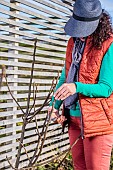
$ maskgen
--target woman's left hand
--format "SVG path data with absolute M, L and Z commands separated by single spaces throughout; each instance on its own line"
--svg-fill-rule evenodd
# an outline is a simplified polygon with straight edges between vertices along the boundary
M 76 85 L 73 83 L 65 83 L 55 92 L 54 96 L 56 100 L 63 100 L 70 96 L 70 95 L 74 95 L 72 94 L 76 93 Z

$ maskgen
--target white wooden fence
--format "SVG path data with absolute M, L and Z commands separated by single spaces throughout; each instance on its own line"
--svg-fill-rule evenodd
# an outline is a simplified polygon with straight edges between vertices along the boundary
M 66 0 L 64 4 L 62 0 L 0 0 L 0 66 L 5 63 L 6 67 L 6 72 L 8 79 L 9 84 L 13 94 L 23 109 L 26 109 L 27 98 L 28 94 L 28 88 L 30 75 L 32 56 L 33 50 L 34 38 L 38 39 L 36 55 L 36 61 L 34 74 L 34 78 L 33 82 L 38 83 L 38 97 L 36 103 L 37 108 L 42 104 L 49 90 L 53 77 L 57 75 L 57 71 L 62 69 L 64 62 L 66 42 L 68 38 L 64 34 L 63 28 L 68 18 L 71 13 L 72 8 L 69 4 L 73 0 Z M 22 125 L 22 114 L 16 104 L 12 99 L 9 93 L 4 79 L 3 85 L 0 91 L 0 170 L 11 169 L 6 159 L 6 154 L 11 161 L 13 165 L 17 154 L 18 140 L 20 137 Z M 39 159 L 40 160 L 50 159 L 52 156 L 66 149 L 69 145 L 68 134 L 61 135 L 61 129 L 57 129 L 53 132 L 48 134 L 48 140 L 46 140 L 45 145 L 42 154 Z M 29 152 L 29 157 L 32 157 L 33 151 L 35 149 L 37 137 L 35 131 L 35 123 L 31 123 L 27 126 L 26 130 L 24 142 L 26 148 Z M 44 108 L 44 111 L 37 115 L 38 125 L 41 126 L 44 120 L 48 108 Z M 21 157 L 20 163 L 20 167 L 24 167 L 27 163 L 27 158 L 24 150 L 22 150 L 23 155 Z M 57 127 L 59 125 L 54 125 L 50 124 L 49 130 Z M 30 105 L 33 103 L 32 99 Z

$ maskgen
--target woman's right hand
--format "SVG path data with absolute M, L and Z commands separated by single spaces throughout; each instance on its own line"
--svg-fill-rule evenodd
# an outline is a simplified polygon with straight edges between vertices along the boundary
M 67 120 L 65 117 L 66 116 L 60 115 L 59 116 L 59 111 L 57 109 L 53 108 L 53 112 L 52 110 L 52 106 L 51 105 L 48 109 L 48 114 L 50 114 L 51 112 L 52 111 L 51 118 L 51 120 L 55 123 L 63 124 L 63 122 Z
M 48 111 L 48 115 L 51 113 L 51 120 L 54 122 L 56 122 L 57 118 L 58 120 L 59 115 L 59 111 L 58 110 L 54 108 L 52 109 L 52 106 L 49 106 Z M 52 111 L 52 114 L 51 112 Z

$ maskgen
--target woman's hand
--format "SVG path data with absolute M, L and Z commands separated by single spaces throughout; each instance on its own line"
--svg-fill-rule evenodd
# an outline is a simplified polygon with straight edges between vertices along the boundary
M 68 120 L 64 117 L 66 116 L 60 115 L 59 116 L 59 111 L 57 109 L 53 108 L 53 112 L 52 110 L 52 106 L 51 105 L 48 109 L 48 114 L 50 114 L 51 112 L 52 111 L 51 118 L 51 119 L 54 123 L 58 123 L 61 124 L 66 120 Z
M 66 116 L 61 115 L 57 120 L 58 123 L 62 125 L 64 121 L 68 120 L 64 117 Z
M 56 100 L 63 100 L 70 96 L 70 95 L 74 95 L 72 94 L 76 93 L 76 85 L 73 83 L 65 83 L 55 92 L 54 96 Z
M 49 114 L 51 113 L 51 117 L 52 122 L 53 121 L 56 120 L 59 116 L 59 111 L 57 109 L 53 108 L 53 110 L 52 110 L 52 106 L 51 105 L 48 109 L 48 114 Z M 51 112 L 51 111 L 53 112 L 52 113 Z

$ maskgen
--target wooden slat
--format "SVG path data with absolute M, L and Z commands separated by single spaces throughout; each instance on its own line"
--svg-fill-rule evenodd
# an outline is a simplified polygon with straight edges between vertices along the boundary
M 1 35 L 0 38 L 3 40 L 9 41 L 22 43 L 26 42 L 26 40 L 25 40 L 21 38 L 15 38 L 12 36 Z M 60 41 L 59 41 L 52 39 L 50 41 L 50 38 L 46 37 L 46 39 L 43 38 L 43 40 L 46 40 L 47 42 L 48 38 L 50 43 L 53 43 L 58 44 L 63 46 L 67 44 L 67 43 Z M 38 40 L 38 36 L 35 36 L 35 40 L 37 38 Z M 27 42 L 28 42 L 29 41 L 27 41 Z
M 52 43 L 57 44 L 57 45 L 57 49 L 56 46 L 42 43 L 41 44 L 38 40 L 38 42 L 37 46 L 39 47 L 48 48 L 50 51 L 50 49 L 58 51 L 65 51 L 65 48 L 61 47 L 58 46 L 59 45 L 67 46 L 66 45 L 65 41 L 63 44 L 60 44 L 60 42 L 55 40 L 49 39 L 51 38 L 46 37 L 46 39 L 41 36 L 36 35 L 32 34 L 29 33 L 24 31 L 19 31 L 18 29 L 18 33 L 15 29 L 11 28 L 9 28 L 5 26 L 0 26 L 0 30 L 2 30 L 10 32 L 15 34 L 16 32 L 16 34 L 32 38 L 32 41 L 27 40 L 23 39 L 19 38 L 21 39 L 16 39 L 15 37 L 15 40 L 13 36 L 11 41 L 16 42 L 22 43 L 21 42 L 27 45 L 32 45 L 32 46 L 34 45 L 33 38 L 35 39 L 37 38 L 39 40 L 44 41 L 47 43 L 48 42 Z M 1 39 L 6 40 L 8 39 L 8 36 L 2 36 L 4 37 Z
M 15 114 L 16 115 L 22 115 L 23 113 L 19 110 L 15 110 L 17 111 L 6 111 L 8 112 L 4 111 L 1 111 L 0 113 L 0 117 L 6 117 L 11 116 Z M 45 106 L 42 110 L 43 111 L 47 111 L 48 107 L 49 106 Z M 43 118 L 42 116 L 45 116 L 42 114 L 40 114 L 40 117 Z M 23 109 L 24 112 L 27 110 Z M 37 110 L 39 107 L 36 107 Z
M 48 1 L 48 2 L 44 0 L 39 1 L 41 0 L 33 0 L 35 1 L 42 4 L 47 6 L 51 8 L 53 9 L 51 10 L 55 9 L 54 10 L 62 12 L 69 15 L 72 13 L 70 11 L 64 10 L 59 6 L 56 6 L 56 4 L 57 2 L 54 3 L 54 5 L 52 4 Z
M 54 0 L 49 0 L 61 6 L 66 8 L 67 10 L 71 9 L 69 10 L 73 10 L 72 7 L 64 3 L 60 0 L 61 1 L 57 0 L 58 1 Z
M 55 127 L 56 130 L 52 132 L 48 132 L 47 136 L 50 137 L 58 134 L 59 136 L 61 132 L 61 129 L 56 129 L 56 127 L 60 128 L 59 127 L 60 125 L 56 126 Z M 0 135 L 7 134 L 13 132 L 14 129 L 12 127 L 10 128 L 1 129 L 0 131 Z M 27 133 L 26 134 L 27 137 L 31 136 L 31 134 L 34 135 L 36 135 L 36 130 L 31 130 Z M 41 115 L 37 115 L 36 117 L 38 120 L 39 122 L 39 117 L 41 119 L 47 116 L 45 115 L 47 114 L 39 114 Z M 22 130 L 22 126 L 16 126 L 15 129 L 15 131 L 21 131 Z M 35 128 L 36 125 L 32 123 L 32 125 L 28 124 L 30 125 L 25 129 L 27 130 L 30 126 L 31 128 L 31 126 Z M 49 128 L 49 130 L 53 130 L 54 128 L 54 127 L 52 124 Z M 41 132 L 41 128 L 39 126 L 39 132 Z M 41 124 L 42 126 L 43 122 L 43 120 Z M 1 153 L 3 150 L 1 151 L 1 147 L 0 150 Z M 67 132 L 66 129 L 65 132 Z
M 48 153 L 47 153 L 40 156 L 39 160 L 44 160 L 46 158 L 50 158 L 51 156 L 51 160 L 52 159 L 51 155 L 55 155 L 54 156 L 58 154 L 58 152 L 56 151 Z M 59 150 L 62 152 L 70 147 L 68 146 L 70 145 L 67 145 L 63 147 Z M 27 160 L 26 162 L 22 162 L 22 164 L 20 164 L 20 168 L 22 166 L 26 166 L 28 162 Z
M 47 27 L 49 29 L 50 28 L 51 29 L 61 31 L 59 32 L 64 32 L 63 28 L 59 27 L 54 25 L 54 26 L 50 24 L 48 24 L 44 22 L 42 22 L 38 20 L 38 21 L 35 19 L 33 19 L 29 17 L 29 18 L 24 16 L 20 14 L 19 15 L 14 13 L 10 11 L 8 11 L 4 9 L 0 9 L 0 12 L 4 14 L 9 15 L 13 17 L 15 17 L 29 22 L 32 23 L 39 25 L 41 25 Z
M 56 144 L 56 148 L 54 144 L 53 147 L 51 144 L 51 146 L 46 148 L 46 150 L 50 149 L 54 148 L 54 150 L 50 151 L 52 150 L 49 150 L 48 154 L 50 155 L 50 154 L 54 155 L 59 153 L 59 149 L 61 153 L 64 143 L 65 142 L 61 142 L 61 144 L 62 148 L 60 149 L 57 148 L 58 144 Z M 65 151 L 68 147 L 69 149 L 69 141 L 66 141 L 64 148 L 65 146 Z M 37 160 L 40 161 L 42 159 L 44 159 L 44 154 L 42 154 L 40 158 Z M 26 155 L 23 155 L 23 157 L 21 157 L 21 161 L 25 160 L 26 159 Z M 32 156 L 33 152 L 30 152 L 29 156 Z M 57 153 L 56 151 L 57 149 Z M 44 150 L 44 149 L 43 148 L 43 150 Z M 42 157 L 42 158 L 41 159 L 41 157 Z
M 51 155 L 57 155 L 58 153 L 58 151 L 54 151 L 54 152 L 47 153 L 42 155 L 43 156 L 40 156 L 39 160 L 45 160 L 43 159 L 47 158 L 51 157 Z M 22 161 L 19 166 L 19 168 L 21 168 L 27 166 L 29 162 L 27 161 L 24 162 Z M 1 168 L 3 168 L 9 166 L 9 163 L 6 161 L 5 161 L 1 163 Z M 69 145 L 65 146 L 60 149 L 62 152 L 66 150 L 67 148 L 68 150 Z M 11 162 L 15 162 L 14 158 Z M 31 156 L 31 154 L 28 155 Z M 24 159 L 25 159 L 25 158 L 24 157 Z
M 29 90 L 29 87 L 27 86 L 20 86 L 12 87 L 14 86 L 9 86 L 11 91 L 25 91 L 25 92 Z M 49 91 L 50 90 L 50 86 L 38 86 L 37 89 L 38 91 L 42 90 L 45 91 Z M 2 91 L 5 92 L 6 91 L 7 93 L 8 89 L 7 86 L 2 86 L 0 90 L 1 93 Z M 33 90 L 33 86 L 32 85 L 31 90 Z
M 64 140 L 63 142 L 60 141 L 59 143 L 48 146 L 50 147 L 43 148 L 43 150 L 42 154 L 44 154 L 46 151 L 55 152 L 53 151 L 57 149 L 57 154 L 59 152 L 58 149 L 59 144 L 60 146 L 68 144 L 69 146 L 69 140 L 67 140 L 66 141 L 63 137 L 61 138 L 65 140 L 65 142 L 64 144 Z M 9 157 L 13 155 L 13 154 L 17 154 L 17 151 L 14 152 L 13 150 L 12 152 L 8 152 L 7 155 L 6 153 L 1 155 L 0 160 L 0 161 L 6 158 L 6 154 L 8 157 Z M 24 147 L 28 150 L 27 151 L 33 150 L 34 147 L 35 149 L 36 145 L 37 144 L 32 144 L 34 145 L 31 145 L 27 147 Z M 26 155 L 25 154 L 23 155 L 22 156 L 20 161 L 22 161 L 26 159 Z M 45 142 L 46 145 L 51 143 L 51 141 L 47 140 Z M 32 152 L 34 151 L 30 152 L 29 156 L 30 156 L 34 153 Z M 24 148 L 23 150 L 22 148 L 22 152 L 25 152 Z M 58 141 L 56 140 L 58 139 L 54 140 L 54 142 Z M 54 150 L 51 149 L 55 148 L 54 149 Z M 15 144 L 14 146 L 16 146 Z
M 56 149 L 58 154 L 60 151 L 61 153 L 62 148 L 58 148 L 59 146 L 62 147 L 65 145 L 66 148 L 66 144 L 69 149 L 69 140 L 67 140 L 63 138 L 61 139 L 63 139 L 65 140 L 61 142 L 60 140 L 60 142 L 55 144 L 50 144 L 52 145 L 48 144 L 51 146 L 44 148 L 43 147 L 43 151 L 41 155 L 43 155 L 38 159 L 39 162 L 42 158 L 41 157 L 44 156 L 45 153 L 48 152 L 49 152 L 49 154 L 55 151 Z M 2 157 L 0 157 L 0 160 L 6 159 L 5 158 L 6 155 L 9 157 L 13 155 L 14 154 L 17 154 L 17 150 L 15 153 L 13 152 L 9 152 L 6 154 L 2 154 Z M 25 147 L 27 151 L 34 150 L 32 149 L 36 147 L 36 144 L 31 144 L 33 145 L 30 145 L 26 147 Z M 21 161 L 24 161 L 26 159 L 26 155 L 24 153 L 21 158 Z M 29 155 L 31 157 L 33 155 L 33 151 L 31 151 Z M 25 152 L 24 148 L 23 150 L 22 148 L 22 152 Z M 54 142 L 58 141 L 56 140 L 58 139 L 54 140 Z M 15 147 L 17 146 L 15 145 L 14 145 Z
M 7 78 L 8 82 L 10 83 L 14 82 L 13 83 L 17 82 L 15 83 L 26 83 L 26 84 L 30 82 L 28 78 L 24 79 L 26 78 L 17 78 L 19 79 L 13 78 Z M 43 84 L 47 85 L 52 83 L 52 80 L 48 79 L 49 80 L 45 79 L 33 79 L 33 83 L 34 82 L 38 84 L 42 84 L 45 85 Z M 3 79 L 3 82 L 5 82 L 5 79 Z
M 16 107 L 18 105 L 15 103 L 0 103 L 0 107 L 1 109 L 4 108 L 9 108 Z M 40 105 L 43 104 L 44 100 L 39 99 L 41 100 L 36 101 L 36 105 Z M 27 106 L 27 102 L 19 102 L 20 106 Z M 31 100 L 30 105 L 31 107 L 33 103 L 33 102 Z
M 27 68 L 31 68 L 31 66 L 32 64 L 25 62 L 27 63 L 21 62 L 8 61 L 0 60 L 1 65 L 3 65 L 5 61 L 5 65 L 8 66 L 14 66 Z M 55 66 L 40 64 L 35 64 L 35 68 L 39 69 L 48 70 L 46 69 L 51 70 L 57 70 L 55 71 L 60 70 L 63 68 L 60 66 Z
M 23 99 L 28 98 L 28 93 L 22 93 L 24 94 L 20 93 L 22 94 L 16 94 L 15 97 L 17 99 Z M 8 95 L 0 95 L 0 100 L 5 100 L 12 99 L 11 95 L 10 94 Z M 48 92 L 40 92 L 36 94 L 38 95 L 36 96 L 41 97 L 46 97 L 48 94 Z M 31 93 L 31 98 L 33 98 L 33 93 Z
M 53 143 L 57 141 L 58 140 L 64 140 L 62 139 L 66 140 L 65 139 L 67 140 L 68 136 L 67 134 L 61 135 L 60 136 L 61 130 L 61 129 L 57 130 L 56 130 L 52 132 L 52 134 L 47 133 L 47 137 L 52 137 L 50 138 L 49 139 L 45 141 L 44 146 L 50 143 Z M 8 150 L 14 145 L 16 147 L 17 147 L 19 143 L 17 141 L 16 143 L 7 145 L 4 145 L 0 147 L 0 152 L 2 152 L 6 150 Z M 35 136 L 36 137 L 31 140 L 33 141 L 29 141 L 29 142 L 29 143 L 27 143 L 28 141 L 26 141 L 24 139 L 24 144 L 25 144 L 29 144 L 31 142 L 35 142 L 37 141 L 37 137 Z M 30 135 L 33 134 L 31 135 L 36 134 L 36 131 L 35 130 L 31 130 L 31 132 L 30 130 L 28 135 L 26 135 L 27 137 L 30 133 Z M 51 126 L 50 125 L 51 129 L 55 128 L 52 126 Z M 17 128 L 19 129 L 15 128 L 17 129 L 15 130 L 20 130 L 20 127 Z M 56 135 L 60 135 L 57 137 L 53 137 Z M 38 130 L 41 131 L 41 129 Z M 67 131 L 68 130 L 64 131 L 67 132 Z M 6 132 L 9 133 L 9 132 L 10 131 Z M 29 148 L 28 148 L 29 150 L 31 149 Z M 32 143 L 31 146 L 33 145 Z M 34 148 L 36 147 L 31 147 Z M 6 139 L 7 141 L 7 138 Z M 24 153 L 24 150 L 23 151 Z
M 34 136 L 31 136 L 33 134 L 29 131 L 27 132 L 25 132 L 25 136 L 29 137 L 25 139 L 24 140 L 24 144 L 27 144 L 32 142 L 36 142 L 37 140 L 37 139 L 36 131 Z M 21 135 L 20 133 L 17 134 L 4 137 L 1 138 L 1 143 L 7 142 L 12 140 L 14 138 L 19 139 Z M 51 137 L 50 140 L 51 140 L 52 136 L 53 136 L 57 134 L 61 136 L 60 133 L 61 135 L 61 130 L 58 134 L 58 131 L 55 132 L 54 130 L 52 135 L 52 133 L 47 133 L 47 137 Z M 26 130 L 27 129 L 31 127 L 32 129 L 34 127 L 35 129 L 36 125 L 35 123 L 31 123 L 27 124 Z M 52 129 L 53 131 L 54 127 L 56 127 L 59 125 L 56 126 L 50 125 L 48 129 Z M 43 121 L 39 122 L 38 121 L 38 126 L 39 126 L 43 125 Z M 68 134 L 64 134 L 65 138 L 69 137 L 68 136 Z M 49 140 L 45 141 L 48 142 L 48 141 Z M 30 136 L 30 140 L 29 139 Z M 19 118 L 18 119 L 19 121 Z M 40 128 L 39 129 L 40 131 Z
M 19 59 L 23 59 L 24 60 L 25 58 L 26 62 L 28 60 L 32 61 L 33 60 L 33 56 L 32 56 L 28 54 L 29 55 L 23 54 L 18 54 L 18 55 L 10 53 L 2 52 L 0 52 L 0 56 L 5 58 L 9 58 L 10 60 L 10 58 Z M 35 59 L 36 61 L 48 63 L 63 64 L 64 64 L 64 58 L 60 58 L 59 60 L 59 58 L 55 58 L 54 60 L 54 58 L 42 57 L 37 57 L 36 55 Z
M 33 16 L 44 19 L 45 20 L 49 22 L 54 23 L 59 25 L 64 26 L 64 23 L 57 20 L 57 21 L 54 19 L 50 18 L 45 15 L 39 14 L 37 13 L 32 10 L 32 11 L 28 9 L 30 8 L 24 9 L 26 8 L 22 8 L 12 3 L 10 3 L 5 0 L 3 1 L 4 0 L 0 0 L 0 4 L 2 4 L 13 9 L 23 12 L 32 16 Z
M 63 19 L 67 21 L 68 19 L 68 18 L 62 15 L 59 15 L 55 12 L 49 10 L 43 7 L 41 7 L 32 3 L 29 2 L 25 0 L 24 1 L 20 0 L 16 0 L 16 1 L 21 3 L 22 4 L 29 6 L 35 9 L 39 10 L 43 12 L 51 15 L 57 17 L 61 19 Z
M 52 32 L 43 30 L 39 28 L 37 28 L 34 26 L 27 25 L 19 22 L 13 21 L 12 19 L 8 19 L 3 17 L 0 17 L 0 22 L 10 23 L 11 25 L 24 28 L 28 30 L 35 31 L 38 33 L 40 33 L 51 36 L 62 39 L 63 40 L 67 40 L 66 36 L 53 33 Z
M 32 46 L 31 48 L 20 46 L 15 46 L 10 44 L 0 43 L 0 47 L 8 49 L 12 49 L 20 51 L 28 52 L 29 53 L 33 53 L 34 48 Z M 64 54 L 62 54 L 55 52 L 53 52 L 49 51 L 51 52 L 43 50 L 39 50 L 37 49 L 36 53 L 38 54 L 42 54 L 46 56 L 55 56 L 53 57 L 57 56 L 56 57 L 58 56 L 62 58 L 64 57 Z
M 23 75 L 26 76 L 24 75 L 29 76 L 31 75 L 31 72 L 30 71 L 20 70 L 17 71 L 13 70 L 6 70 L 6 74 L 9 75 L 21 75 L 21 76 Z M 51 72 L 45 72 L 47 71 L 44 72 L 34 71 L 34 76 L 39 76 L 48 77 L 49 75 L 50 78 L 57 77 L 58 73 L 57 75 L 57 72 L 53 72 L 49 71 Z M 0 72 L 1 74 L 1 69 Z M 1 90 L 2 92 L 2 89 Z

